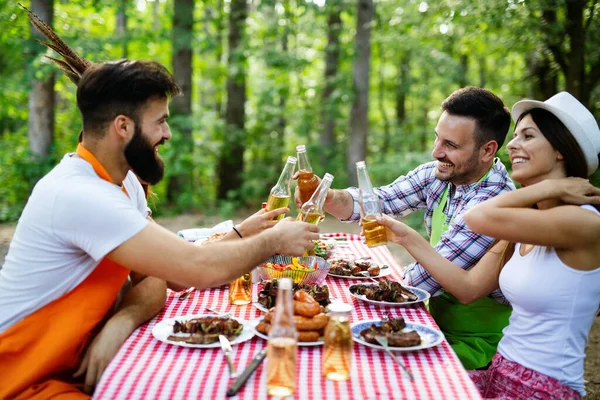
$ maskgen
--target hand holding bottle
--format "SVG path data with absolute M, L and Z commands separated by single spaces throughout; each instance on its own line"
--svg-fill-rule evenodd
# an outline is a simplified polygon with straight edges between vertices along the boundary
M 236 227 L 237 229 L 243 237 L 250 237 L 265 230 L 273 227 L 279 222 L 276 220 L 279 215 L 283 215 L 289 211 L 288 207 L 284 207 L 269 211 L 262 209 L 260 210 L 244 220 L 241 224 Z
M 404 223 L 386 215 L 379 215 L 376 219 L 379 224 L 387 228 L 387 236 L 388 240 L 393 242 L 399 245 L 404 246 L 407 240 L 414 234 L 419 234 L 415 231 Z
M 305 250 L 315 247 L 313 241 L 319 239 L 319 229 L 317 225 L 309 224 L 305 222 L 297 222 L 288 217 L 281 221 L 270 230 L 272 233 L 272 238 L 276 243 L 275 251 L 280 254 L 296 256 L 302 256 Z

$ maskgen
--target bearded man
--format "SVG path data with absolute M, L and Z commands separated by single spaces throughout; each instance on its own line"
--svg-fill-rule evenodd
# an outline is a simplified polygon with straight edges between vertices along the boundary
M 101 64 L 87 65 L 83 74 L 77 76 L 77 104 L 83 120 L 81 139 L 75 153 L 68 153 L 58 165 L 36 184 L 19 220 L 0 278 L 0 398 L 32 399 L 67 398 L 90 398 L 81 388 L 89 392 L 120 345 L 135 328 L 156 313 L 164 305 L 165 281 L 201 289 L 226 283 L 244 274 L 275 253 L 301 255 L 318 239 L 318 228 L 310 224 L 283 220 L 271 228 L 240 240 L 216 243 L 210 246 L 194 246 L 147 219 L 147 208 L 142 188 L 136 176 L 153 185 L 163 177 L 164 167 L 158 151 L 160 145 L 172 137 L 167 120 L 169 99 L 180 92 L 168 70 L 156 62 L 123 60 Z M 119 292 L 131 273 L 145 277 L 125 297 L 117 313 L 112 316 L 111 311 Z M 90 339 L 98 328 L 102 329 L 89 347 Z M 85 374 L 85 383 L 78 378 Z
M 473 267 L 492 244 L 493 239 L 472 232 L 466 225 L 463 218 L 464 212 L 477 204 L 501 193 L 515 189 L 503 164 L 494 156 L 505 140 L 510 124 L 510 115 L 500 98 L 487 90 L 475 87 L 467 87 L 453 92 L 442 104 L 442 112 L 435 130 L 435 140 L 432 155 L 437 161 L 422 165 L 388 185 L 376 189 L 384 214 L 400 217 L 420 209 L 425 209 L 425 225 L 430 238 L 430 244 L 441 255 L 463 268 L 467 269 Z M 427 290 L 432 296 L 429 305 L 429 310 L 464 365 L 468 369 L 485 368 L 495 353 L 502 330 L 507 324 L 511 310 L 500 292 L 469 305 L 461 305 L 457 299 L 446 293 L 443 289 L 417 261 L 406 268 L 404 279 L 405 284 Z M 356 187 L 343 190 L 330 190 L 324 205 L 325 210 L 343 221 L 356 222 L 360 221 L 359 192 Z M 296 203 L 300 199 L 296 192 Z

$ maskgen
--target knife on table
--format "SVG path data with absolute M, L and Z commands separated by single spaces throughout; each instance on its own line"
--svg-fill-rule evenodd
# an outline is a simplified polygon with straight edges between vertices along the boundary
M 235 380 L 231 386 L 227 389 L 226 395 L 229 397 L 236 395 L 252 374 L 264 359 L 266 355 L 267 350 L 265 348 L 255 355 L 250 363 L 244 370 Z
M 221 348 L 224 354 L 228 364 L 229 368 L 230 378 L 236 378 L 237 376 L 234 364 L 233 363 L 231 356 L 232 348 L 230 343 L 228 339 L 223 335 L 219 335 L 219 339 L 221 346 Z

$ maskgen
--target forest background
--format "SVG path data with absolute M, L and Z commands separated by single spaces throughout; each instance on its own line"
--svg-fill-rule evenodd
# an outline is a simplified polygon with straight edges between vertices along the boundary
M 457 88 L 472 85 L 486 87 L 500 96 L 509 107 L 523 97 L 543 100 L 561 90 L 568 90 L 600 117 L 600 15 L 600 6 L 596 0 L 448 0 L 444 1 L 338 0 L 35 0 L 23 3 L 53 27 L 80 55 L 94 62 L 124 58 L 157 60 L 168 67 L 185 93 L 171 102 L 173 138 L 161 150 L 167 167 L 165 180 L 154 188 L 154 215 L 172 215 L 188 212 L 229 216 L 242 209 L 258 209 L 277 180 L 287 155 L 295 155 L 295 145 L 306 144 L 314 171 L 321 176 L 327 171 L 335 175 L 334 187 L 342 188 L 356 183 L 354 162 L 365 159 L 374 185 L 386 184 L 420 164 L 432 160 L 430 154 L 441 101 Z M 57 56 L 35 41 L 39 36 L 15 1 L 0 0 L 0 222 L 17 220 L 35 182 L 76 146 L 81 124 L 75 101 L 75 86 L 44 55 Z M 408 219 L 412 225 L 423 225 L 419 213 Z M 499 154 L 510 169 L 505 148 Z M 598 185 L 600 174 L 591 178 Z

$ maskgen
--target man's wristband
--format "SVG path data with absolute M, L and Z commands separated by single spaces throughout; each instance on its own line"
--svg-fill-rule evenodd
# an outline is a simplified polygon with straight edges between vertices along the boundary
M 235 228 L 237 227 L 233 227 L 233 229 L 237 234 L 240 238 L 244 238 L 243 237 L 240 232 Z

